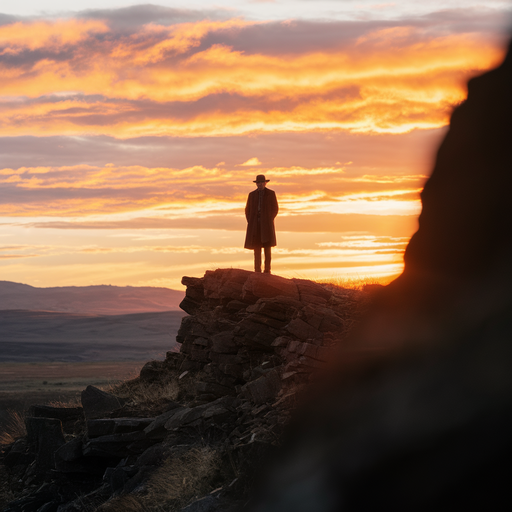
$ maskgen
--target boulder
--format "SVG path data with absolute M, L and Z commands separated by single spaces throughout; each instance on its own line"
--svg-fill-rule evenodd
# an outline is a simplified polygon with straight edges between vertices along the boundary
M 235 300 L 243 301 L 243 295 L 244 285 L 247 279 L 254 273 L 239 269 L 219 269 L 214 271 L 206 271 L 204 278 L 204 288 L 206 298 L 213 299 L 219 299 L 228 301 Z
M 293 279 L 297 286 L 299 292 L 300 300 L 305 303 L 326 303 L 332 296 L 332 292 L 321 285 L 312 281 L 303 279 Z
M 259 299 L 255 304 L 248 307 L 246 312 L 254 313 L 278 320 L 283 321 L 290 320 L 296 315 L 298 310 L 304 305 L 299 301 L 282 296 L 278 296 L 270 299 Z
M 343 320 L 330 309 L 325 307 L 308 305 L 304 309 L 304 316 L 307 323 L 316 329 L 322 332 L 339 332 L 343 327 Z
M 152 423 L 145 428 L 144 431 L 147 437 L 153 439 L 164 438 L 167 432 L 165 428 L 165 424 L 178 412 L 184 408 L 180 406 L 172 409 L 168 411 L 154 419 Z
M 86 418 L 87 419 L 94 419 L 102 417 L 121 407 L 122 405 L 119 399 L 115 396 L 109 393 L 103 391 L 90 384 L 81 394 L 81 401 Z
M 271 346 L 277 335 L 276 331 L 265 325 L 254 321 L 249 318 L 246 318 L 237 325 L 236 333 L 243 334 L 243 341 L 244 345 L 250 347 L 266 351 L 271 350 Z
M 283 296 L 298 300 L 300 299 L 299 292 L 297 286 L 293 281 L 276 275 L 261 273 L 251 273 L 243 287 L 243 297 L 270 298 L 278 296 Z
M 273 401 L 276 397 L 281 388 L 281 382 L 279 374 L 276 370 L 272 370 L 261 377 L 244 385 L 242 388 L 246 397 L 256 404 L 260 405 L 267 402 Z
M 79 459 L 83 456 L 82 447 L 82 438 L 75 438 L 61 446 L 55 453 L 56 460 L 69 462 L 74 461 Z
M 187 407 L 183 408 L 174 415 L 165 423 L 165 429 L 170 430 L 176 429 L 182 426 L 190 424 L 197 421 L 201 419 L 203 413 L 209 404 L 205 404 L 207 405 L 202 405 L 191 408 Z
M 86 425 L 87 427 L 87 434 L 89 439 L 106 435 L 115 434 L 120 434 L 134 432 L 143 430 L 154 422 L 155 418 L 116 418 L 110 419 L 102 419 L 88 420 Z
M 209 357 L 210 349 L 201 345 L 197 345 L 192 341 L 187 341 L 182 344 L 181 351 L 182 353 L 187 355 L 191 359 L 189 360 L 205 363 L 209 361 Z
M 138 458 L 136 464 L 138 466 L 158 466 L 162 464 L 166 458 L 168 458 L 170 452 L 170 448 L 162 443 L 160 443 L 150 447 L 143 452 Z
M 61 421 L 53 418 L 41 418 L 27 417 L 26 421 L 27 435 L 28 441 L 36 454 L 36 471 L 42 475 L 55 468 L 55 453 L 65 442 Z
M 34 460 L 33 454 L 28 451 L 28 444 L 26 438 L 21 438 L 16 440 L 7 452 L 3 460 L 3 464 L 8 467 L 11 468 L 17 465 L 28 464 Z
M 114 468 L 108 467 L 105 471 L 103 478 L 104 481 L 108 483 L 111 489 L 114 493 L 123 489 L 127 482 L 136 475 L 138 471 L 138 467 L 130 466 L 125 466 L 121 463 Z
M 189 314 L 193 314 L 198 311 L 205 299 L 204 286 L 204 279 L 184 276 L 181 282 L 187 287 L 185 297 L 180 304 L 180 308 Z
M 299 318 L 296 318 L 289 323 L 286 327 L 286 330 L 301 340 L 316 339 L 321 340 L 324 334 Z
M 197 392 L 201 394 L 210 394 L 215 396 L 220 397 L 228 395 L 234 395 L 235 391 L 232 387 L 219 384 L 215 382 L 198 382 L 197 387 Z
M 107 435 L 91 439 L 83 444 L 83 455 L 87 457 L 95 457 L 122 458 L 135 452 L 129 446 L 138 441 L 147 440 L 144 431 L 132 432 L 133 433 Z
M 33 417 L 42 417 L 58 419 L 62 422 L 77 421 L 83 417 L 83 407 L 77 407 L 70 408 L 62 407 L 55 407 L 44 405 L 32 405 L 29 409 L 28 416 Z
M 239 346 L 235 342 L 233 332 L 231 331 L 226 332 L 222 332 L 216 335 L 212 336 L 212 351 L 225 354 L 237 354 Z
M 164 361 L 158 361 L 154 360 L 148 362 L 141 368 L 139 376 L 141 380 L 148 382 L 153 382 L 161 377 L 164 372 L 165 374 L 166 368 Z

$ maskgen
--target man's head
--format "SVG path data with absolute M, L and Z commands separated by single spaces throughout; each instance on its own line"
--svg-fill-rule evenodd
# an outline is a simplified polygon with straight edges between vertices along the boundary
M 255 182 L 259 191 L 260 190 L 264 189 L 266 185 L 270 180 L 267 180 L 264 175 L 257 175 L 256 180 L 254 180 L 254 184 Z

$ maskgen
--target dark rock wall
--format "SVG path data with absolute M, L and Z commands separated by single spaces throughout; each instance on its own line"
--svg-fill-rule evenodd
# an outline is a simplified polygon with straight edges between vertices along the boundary
M 433 273 L 464 278 L 491 273 L 494 265 L 510 264 L 512 216 L 511 202 L 512 170 L 511 122 L 512 116 L 512 56 L 509 52 L 503 64 L 494 70 L 468 81 L 468 99 L 453 111 L 449 131 L 439 149 L 434 169 L 421 194 L 422 206 L 418 231 L 412 238 L 405 254 L 405 277 L 418 272 Z

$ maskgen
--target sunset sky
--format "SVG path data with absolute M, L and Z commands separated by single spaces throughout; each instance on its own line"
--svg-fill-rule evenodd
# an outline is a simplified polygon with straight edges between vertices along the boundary
M 98 284 L 180 287 L 182 275 L 200 276 L 208 269 L 231 267 L 252 269 L 252 252 L 242 249 L 246 224 L 243 210 L 256 174 L 266 174 L 282 208 L 277 219 L 278 245 L 274 251 L 273 272 L 288 277 L 327 278 L 395 275 L 401 271 L 403 250 L 415 229 L 420 208 L 419 193 L 432 167 L 435 149 L 446 130 L 452 108 L 465 99 L 467 80 L 500 62 L 512 21 L 510 1 L 411 0 L 382 3 L 364 0 L 217 0 L 161 1 L 144 5 L 126 0 L 23 0 L 0 6 L 0 279 L 44 287 Z

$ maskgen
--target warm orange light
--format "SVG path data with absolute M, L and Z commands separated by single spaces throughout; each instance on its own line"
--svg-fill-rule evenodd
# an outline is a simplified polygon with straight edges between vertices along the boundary
M 17 23 L 0 27 L 0 40 L 4 46 L 3 54 L 16 54 L 24 50 L 68 50 L 71 56 L 68 60 L 53 59 L 50 52 L 27 72 L 24 67 L 1 67 L 0 97 L 5 105 L 0 114 L 0 135 L 37 135 L 99 133 L 120 137 L 147 135 L 205 136 L 229 135 L 259 132 L 328 130 L 348 130 L 353 132 L 404 133 L 416 128 L 427 129 L 445 125 L 453 106 L 466 98 L 464 84 L 468 77 L 497 63 L 503 51 L 472 33 L 427 38 L 420 43 L 407 43 L 417 29 L 397 28 L 377 31 L 360 39 L 347 49 L 318 51 L 293 55 L 273 55 L 241 52 L 221 43 L 200 50 L 199 46 L 207 34 L 246 27 L 255 23 L 236 19 L 221 22 L 205 21 L 171 26 L 147 25 L 137 33 L 122 37 L 95 39 L 97 33 L 107 33 L 110 29 L 101 21 L 62 20 L 55 22 Z M 214 96 L 224 94 L 222 104 L 216 105 Z M 203 106 L 197 111 L 193 105 L 201 98 Z M 182 106 L 178 115 L 172 105 Z M 52 95 L 51 102 L 44 99 L 45 95 Z M 37 99 L 27 103 L 24 98 Z
M 181 169 L 159 167 L 149 168 L 142 166 L 118 166 L 108 164 L 102 167 L 86 165 L 54 167 L 6 168 L 0 170 L 0 183 L 21 190 L 46 190 L 45 198 L 40 201 L 4 203 L 0 209 L 0 214 L 8 216 L 76 216 L 128 212 L 140 215 L 142 210 L 148 210 L 144 215 L 169 218 L 225 215 L 227 211 L 235 211 L 243 221 L 243 210 L 253 177 L 253 167 L 231 169 L 222 167 L 209 168 L 198 166 Z M 416 215 L 419 210 L 419 191 L 425 176 L 417 175 L 393 177 L 383 176 L 374 180 L 370 175 L 347 177 L 343 167 L 314 168 L 310 169 L 295 166 L 290 168 L 271 168 L 258 165 L 259 172 L 272 175 L 274 184 L 280 189 L 280 222 L 286 222 L 287 217 L 307 214 L 336 213 L 400 215 Z M 97 191 L 97 197 L 75 195 L 72 199 L 61 198 L 60 191 L 67 189 Z M 122 191 L 113 196 L 100 193 L 102 189 Z

